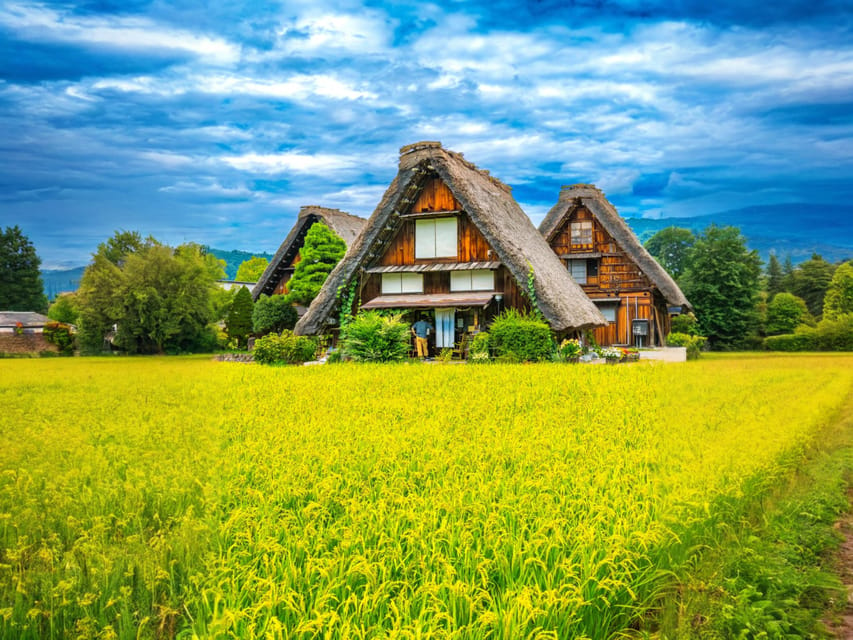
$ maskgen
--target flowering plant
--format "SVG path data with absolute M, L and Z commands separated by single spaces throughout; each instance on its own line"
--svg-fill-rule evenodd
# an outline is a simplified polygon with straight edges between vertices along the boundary
M 17 322 L 14 330 L 17 335 L 22 335 L 23 333 L 23 326 L 22 322 L 19 321 Z
M 623 352 L 621 349 L 614 347 L 609 347 L 602 349 L 599 355 L 604 358 L 608 360 L 621 360 L 623 356 Z
M 559 347 L 561 355 L 567 360 L 577 358 L 583 353 L 583 349 L 578 339 L 564 339 L 561 343 Z

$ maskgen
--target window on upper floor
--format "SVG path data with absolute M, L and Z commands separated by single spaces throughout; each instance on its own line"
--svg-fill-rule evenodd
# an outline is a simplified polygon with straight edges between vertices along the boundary
M 572 222 L 570 226 L 571 234 L 571 242 L 572 246 L 579 245 L 591 245 L 593 242 L 593 225 L 591 220 L 583 220 L 581 221 Z
M 587 284 L 591 278 L 597 278 L 598 274 L 598 261 L 595 259 L 576 259 L 574 260 L 568 260 L 568 269 L 573 280 L 579 284 Z
M 417 273 L 404 272 L 402 273 L 383 273 L 381 283 L 381 294 L 387 294 L 418 293 L 423 293 L 423 274 Z
M 485 269 L 487 270 L 463 270 L 450 272 L 450 291 L 489 291 L 494 290 L 494 271 Z
M 457 257 L 457 218 L 441 218 L 417 220 L 415 230 L 415 258 L 419 259 L 428 258 Z

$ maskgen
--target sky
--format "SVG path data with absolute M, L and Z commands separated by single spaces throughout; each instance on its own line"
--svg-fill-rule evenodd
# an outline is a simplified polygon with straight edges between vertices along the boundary
M 396 172 L 401 145 L 436 139 L 513 187 L 514 198 L 537 224 L 567 183 L 595 183 L 625 217 L 664 217 L 706 214 L 754 205 L 788 203 L 850 204 L 853 193 L 853 1 L 563 0 L 522 3 L 499 0 L 460 2 L 314 0 L 287 2 L 101 0 L 47 3 L 0 2 L 0 226 L 18 225 L 33 242 L 45 268 L 79 267 L 114 230 L 137 230 L 172 245 L 190 241 L 224 249 L 273 252 L 288 233 L 301 205 L 318 204 L 369 217 Z

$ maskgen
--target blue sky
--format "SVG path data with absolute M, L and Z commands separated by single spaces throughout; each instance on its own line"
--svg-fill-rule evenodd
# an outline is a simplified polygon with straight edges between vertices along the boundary
M 359 2 L 319 0 L 280 3 L 117 0 L 46 4 L 7 0 L 0 9 L 0 226 L 18 224 L 35 244 L 45 267 L 78 266 L 116 229 L 138 230 L 171 244 L 194 241 L 225 249 L 274 251 L 289 229 L 301 204 L 322 204 L 369 216 L 396 171 L 399 147 L 418 140 L 438 140 L 511 185 L 520 204 L 537 224 L 556 199 L 561 184 L 595 182 L 626 217 L 700 215 L 752 205 L 798 202 L 849 204 L 853 195 L 853 2 L 713 2 L 690 0 L 534 2 Z

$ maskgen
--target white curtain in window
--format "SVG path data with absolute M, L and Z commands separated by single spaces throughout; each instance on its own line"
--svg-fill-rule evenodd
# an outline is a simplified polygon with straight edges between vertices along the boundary
M 436 348 L 453 348 L 454 344 L 454 327 L 455 309 L 435 309 L 435 316 L 436 338 Z

